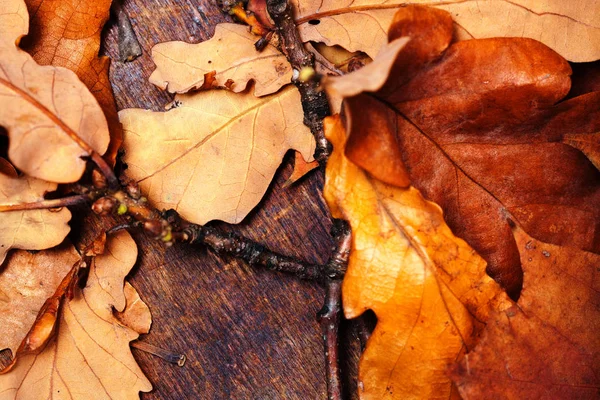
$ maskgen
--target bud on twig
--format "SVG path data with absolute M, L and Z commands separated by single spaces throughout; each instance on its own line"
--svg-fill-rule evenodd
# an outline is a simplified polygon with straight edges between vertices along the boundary
M 115 210 L 117 206 L 118 202 L 115 198 L 109 196 L 105 196 L 95 201 L 92 207 L 93 212 L 99 215 L 107 215 L 112 214 Z

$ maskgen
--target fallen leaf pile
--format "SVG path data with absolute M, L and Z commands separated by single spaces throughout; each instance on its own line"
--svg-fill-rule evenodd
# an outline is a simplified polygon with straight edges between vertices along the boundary
M 352 249 L 343 288 L 343 308 L 348 319 L 372 309 L 379 320 L 359 364 L 359 396 L 364 399 L 596 398 L 600 389 L 600 303 L 598 273 L 600 238 L 600 91 L 571 89 L 572 68 L 568 61 L 581 62 L 600 59 L 600 5 L 597 1 L 543 2 L 497 0 L 424 2 L 432 8 L 395 1 L 292 0 L 296 24 L 335 112 L 342 112 L 325 120 L 326 135 L 335 148 L 327 164 L 324 195 L 334 217 L 348 220 L 352 228 Z M 128 179 L 136 180 L 150 203 L 158 209 L 175 209 L 187 220 L 201 225 L 216 220 L 239 224 L 262 199 L 287 151 L 296 150 L 295 170 L 284 186 L 292 184 L 314 168 L 315 139 L 303 121 L 303 104 L 293 81 L 299 76 L 280 49 L 264 0 L 252 0 L 232 13 L 254 25 L 218 24 L 212 38 L 202 43 L 166 42 L 151 49 L 156 68 L 148 80 L 176 97 L 162 113 L 134 108 L 117 112 L 108 76 L 109 59 L 99 56 L 102 29 L 110 14 L 111 0 L 0 0 L 0 126 L 8 137 L 8 161 L 0 157 L 0 207 L 41 202 L 61 184 L 80 181 L 91 153 L 102 155 L 113 166 L 121 146 Z M 133 399 L 152 388 L 130 352 L 130 342 L 150 330 L 151 314 L 135 289 L 124 280 L 137 259 L 137 246 L 126 231 L 98 238 L 89 248 L 66 242 L 72 212 L 64 208 L 0 212 L 0 349 L 10 349 L 14 360 L 0 375 L 0 399 L 79 398 Z

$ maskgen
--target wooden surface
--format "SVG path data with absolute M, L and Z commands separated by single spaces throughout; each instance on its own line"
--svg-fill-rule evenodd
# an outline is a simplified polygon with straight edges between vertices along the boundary
M 186 354 L 188 360 L 183 368 L 171 365 L 152 355 L 136 350 L 134 354 L 154 386 L 154 392 L 142 395 L 142 399 L 321 399 L 326 397 L 324 361 L 320 330 L 314 316 L 323 303 L 324 290 L 316 284 L 284 275 L 255 270 L 236 260 L 217 256 L 202 248 L 176 246 L 165 251 L 161 244 L 136 234 L 141 257 L 130 279 L 152 310 L 153 322 L 151 333 L 142 340 L 159 347 Z M 105 29 L 104 53 L 112 57 L 111 79 L 119 109 L 134 107 L 161 110 L 172 97 L 146 81 L 154 68 L 149 51 L 155 43 L 173 40 L 197 42 L 210 38 L 217 23 L 230 21 L 213 1 L 157 0 L 125 0 L 125 7 L 144 52 L 137 60 L 125 64 L 118 61 L 116 25 Z M 263 243 L 275 250 L 313 262 L 325 262 L 331 243 L 328 231 L 330 227 L 328 212 L 321 194 L 322 178 L 318 171 L 291 188 L 284 189 L 280 186 L 291 172 L 292 157 L 289 153 L 265 199 L 250 216 L 232 229 Z M 342 331 L 344 336 L 344 374 L 349 394 L 355 392 L 358 343 L 353 326 L 346 323 Z M 74 231 L 75 236 L 90 238 L 91 232 L 111 224 L 91 217 L 83 231 Z

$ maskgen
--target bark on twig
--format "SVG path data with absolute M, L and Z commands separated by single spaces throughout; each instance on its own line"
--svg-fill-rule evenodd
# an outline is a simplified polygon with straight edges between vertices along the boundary
M 297 76 L 306 68 L 314 69 L 313 55 L 305 49 L 296 27 L 294 20 L 291 6 L 287 0 L 267 0 L 267 9 L 275 24 L 281 43 L 281 50 L 286 56 Z M 325 92 L 319 87 L 319 83 L 312 79 L 303 82 L 296 78 L 294 82 L 301 95 L 301 100 L 304 112 L 304 124 L 309 127 L 316 141 L 315 159 L 324 166 L 331 152 L 331 146 L 325 137 L 323 129 L 323 119 L 330 114 L 329 104 Z

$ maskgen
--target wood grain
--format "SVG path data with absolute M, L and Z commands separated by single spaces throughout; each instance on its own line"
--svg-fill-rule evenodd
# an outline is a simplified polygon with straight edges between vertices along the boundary
M 320 399 L 326 396 L 324 358 L 319 326 L 314 316 L 323 303 L 324 290 L 315 283 L 300 281 L 292 277 L 252 269 L 240 261 L 216 256 L 205 249 L 176 246 L 165 251 L 162 245 L 137 234 L 141 257 L 131 280 L 151 309 L 154 321 L 151 332 L 143 340 L 156 346 L 185 353 L 189 360 L 183 368 L 171 365 L 146 353 L 133 351 L 155 388 L 154 392 L 141 396 L 145 399 Z M 230 20 L 213 1 L 158 0 L 126 0 L 124 5 L 144 52 L 142 56 L 130 63 L 118 63 L 116 27 L 107 27 L 103 49 L 113 60 L 110 73 L 118 108 L 138 107 L 161 110 L 172 98 L 168 95 L 146 81 L 154 68 L 149 50 L 156 43 L 173 40 L 198 42 L 211 38 L 216 24 Z M 278 251 L 314 262 L 325 262 L 331 247 L 329 215 L 321 195 L 322 179 L 318 171 L 291 188 L 283 189 L 282 185 L 291 172 L 291 155 L 287 156 L 270 190 L 256 210 L 239 225 L 230 228 Z M 347 322 L 341 331 L 350 351 L 342 351 L 349 393 L 354 391 L 358 348 L 355 329 Z M 91 217 L 81 236 L 89 238 L 90 225 L 97 230 L 108 223 Z

